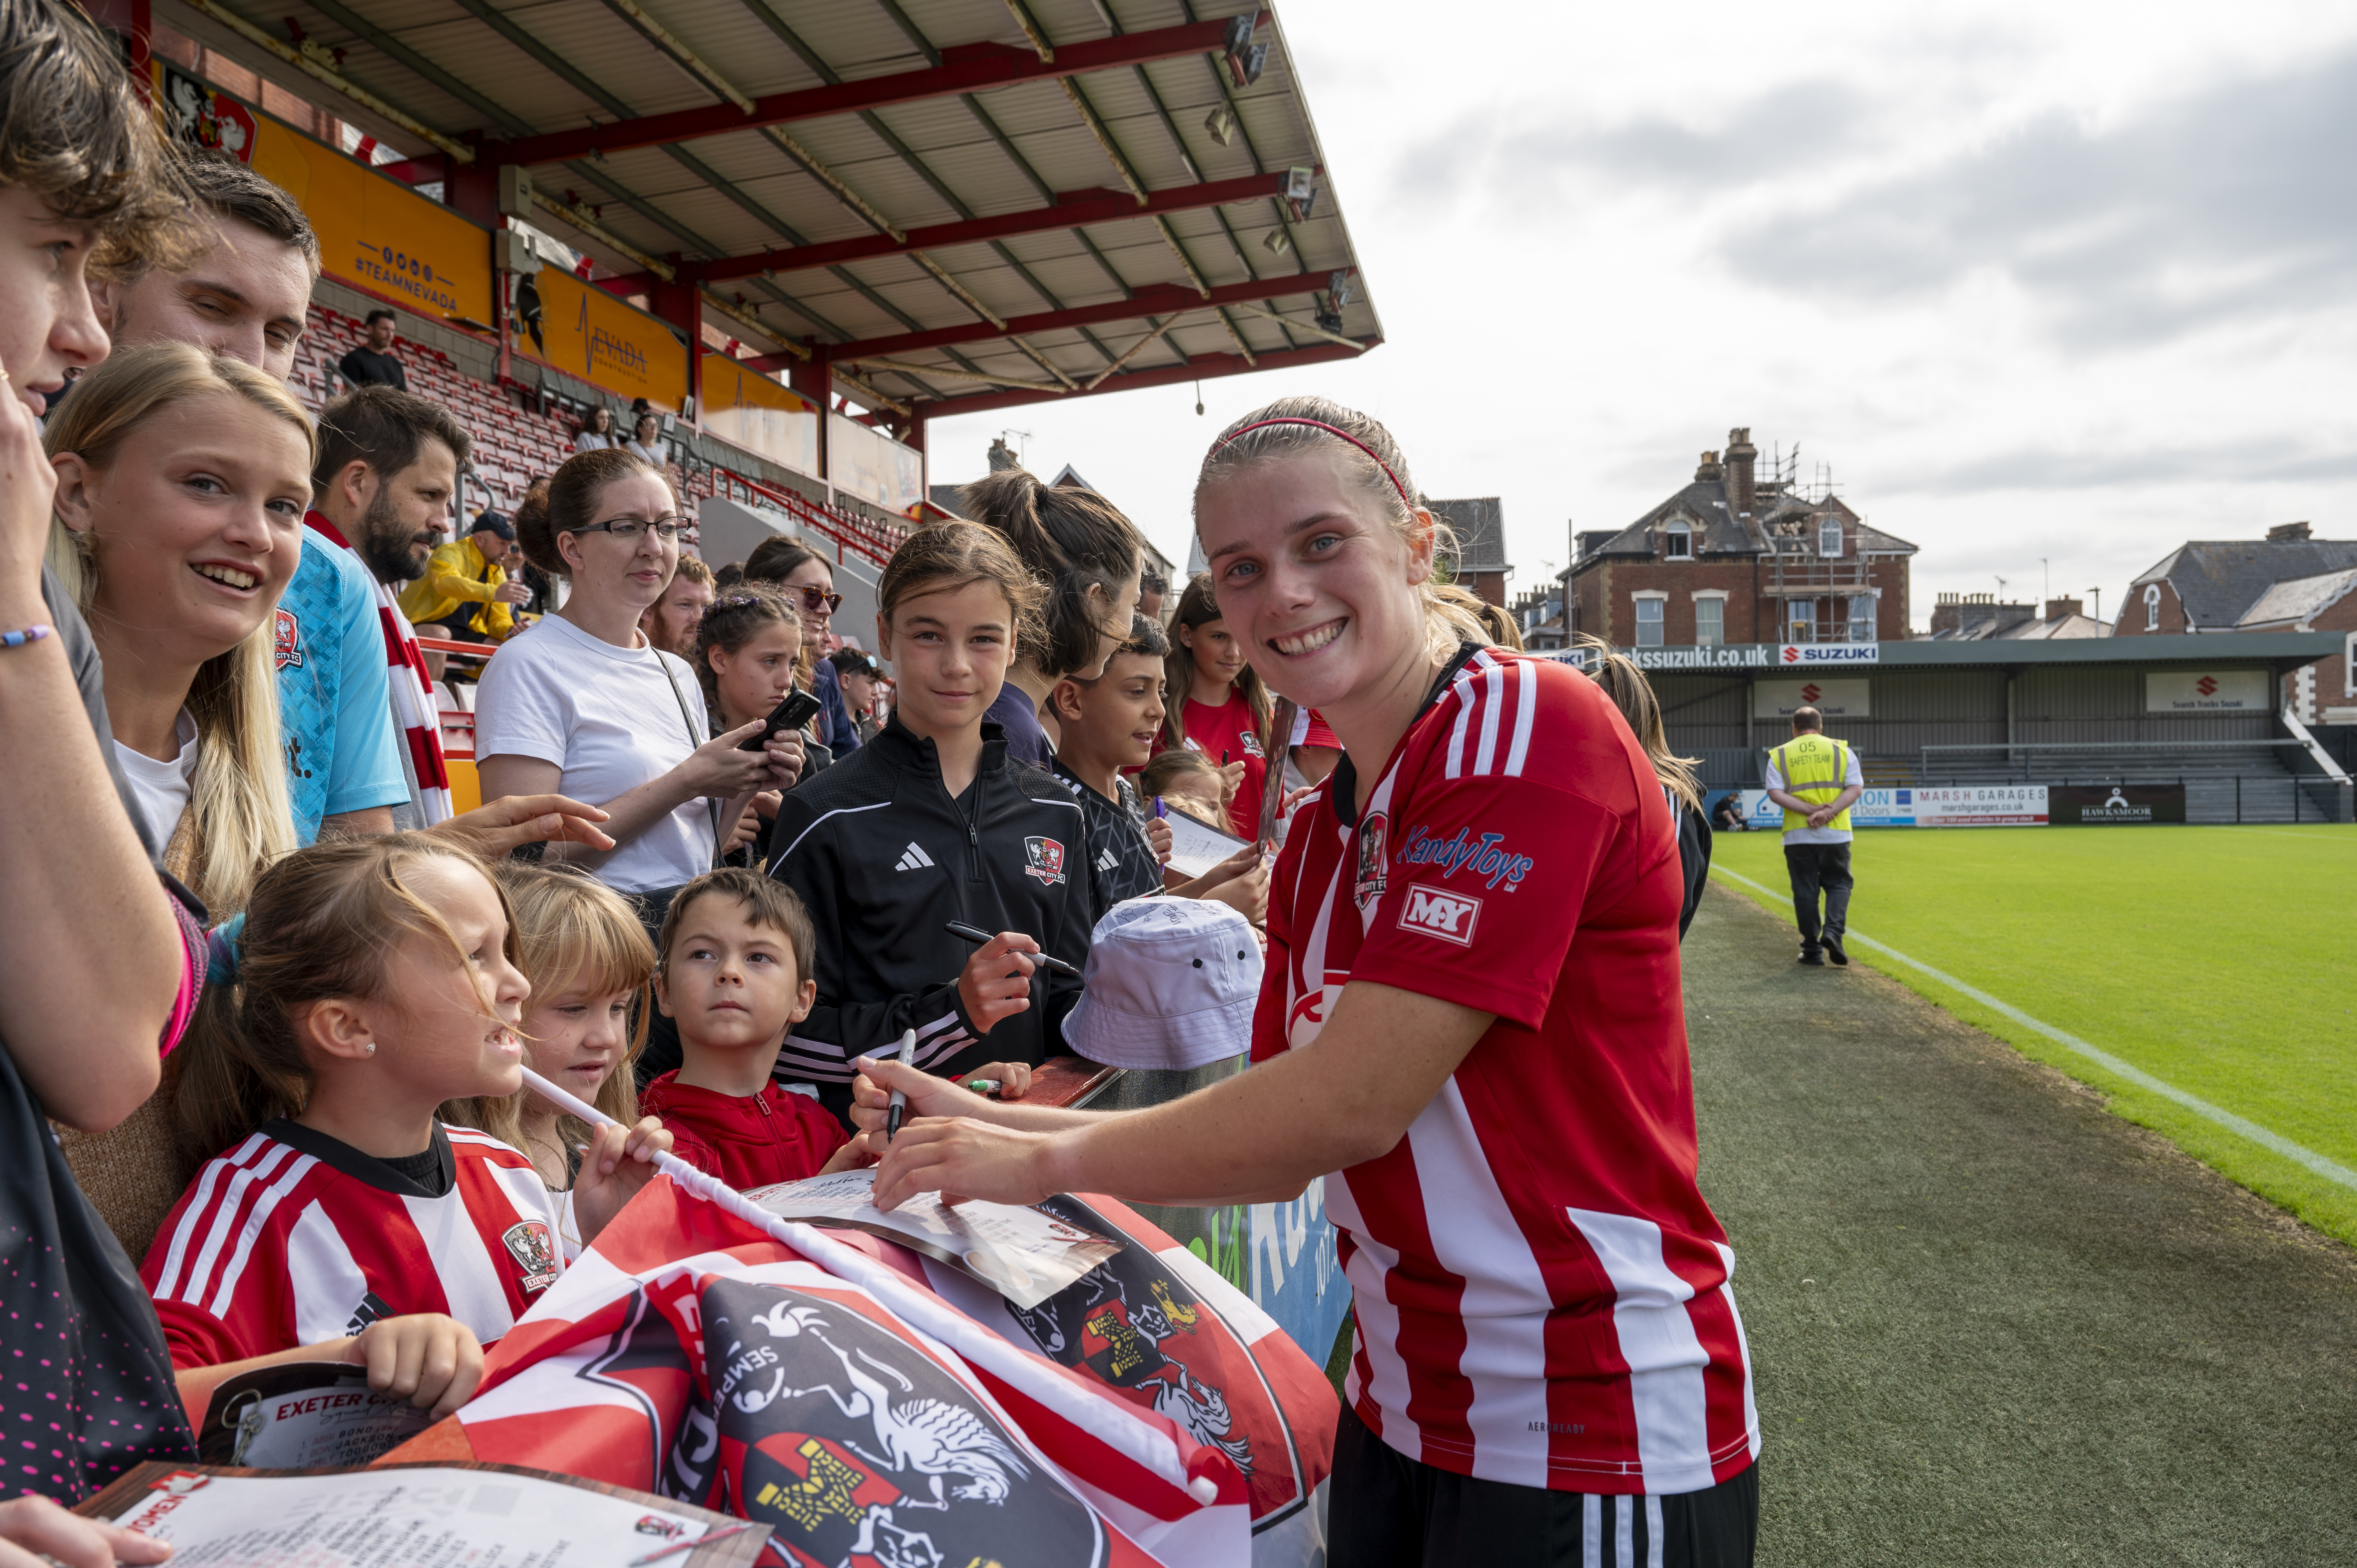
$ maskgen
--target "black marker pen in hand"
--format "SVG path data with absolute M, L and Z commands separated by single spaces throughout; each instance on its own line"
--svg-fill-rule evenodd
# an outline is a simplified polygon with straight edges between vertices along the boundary
M 904 1118 L 907 1103 L 906 1091 L 896 1088 L 889 1096 L 886 1130 L 888 1144 L 896 1136 Z M 916 1039 L 916 1031 L 912 1028 L 904 1031 L 897 1060 L 905 1065 L 911 1063 Z

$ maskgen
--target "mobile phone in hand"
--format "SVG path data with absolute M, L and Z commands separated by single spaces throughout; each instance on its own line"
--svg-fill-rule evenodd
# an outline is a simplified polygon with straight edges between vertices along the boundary
M 782 732 L 799 730 L 819 712 L 822 704 L 814 696 L 799 690 L 791 690 L 766 719 L 762 732 L 740 744 L 738 750 L 756 753 L 764 749 L 771 738 Z

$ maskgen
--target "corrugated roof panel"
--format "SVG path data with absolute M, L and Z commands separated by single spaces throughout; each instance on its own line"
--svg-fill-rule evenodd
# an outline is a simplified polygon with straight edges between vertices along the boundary
M 786 130 L 860 198 L 902 229 L 958 221 L 961 208 L 987 216 L 1040 209 L 1035 177 L 1059 192 L 1120 188 L 1120 173 L 1058 83 L 1024 82 L 982 94 L 981 109 L 1014 144 L 1014 158 L 955 96 L 894 105 L 877 113 L 928 172 L 921 172 L 856 115 L 796 123 Z M 815 243 L 873 234 L 872 226 L 757 130 L 721 130 L 683 149 L 711 171 L 716 189 L 659 146 L 619 151 L 576 168 L 544 164 L 534 174 L 553 195 L 570 189 L 619 238 L 653 255 L 707 247 L 716 254 L 750 255 L 783 243 L 781 226 Z M 1079 83 L 1124 158 L 1151 189 L 1182 188 L 1201 178 L 1226 179 L 1317 160 L 1314 132 L 1280 38 L 1259 81 L 1239 102 L 1245 134 L 1221 147 L 1201 123 L 1227 97 L 1215 61 L 1200 53 L 1092 73 Z M 845 81 L 924 69 L 927 58 L 881 6 L 816 0 L 756 0 L 714 7 L 685 0 L 645 0 L 655 17 L 737 89 L 753 95 L 811 88 L 822 81 L 754 7 L 762 6 Z M 1186 270 L 1152 221 L 1110 220 L 1089 231 L 1102 258 L 1067 229 L 944 248 L 930 258 L 991 311 L 1006 318 L 1118 301 L 1127 286 L 1187 285 Z M 367 21 L 536 131 L 559 130 L 613 114 L 451 0 L 354 0 Z M 1168 226 L 1202 277 L 1222 287 L 1259 277 L 1276 306 L 1302 319 L 1329 271 L 1352 263 L 1349 236 L 1330 179 L 1309 221 L 1293 226 L 1298 251 L 1279 257 L 1261 245 L 1278 222 L 1273 199 L 1173 213 Z M 599 0 L 498 1 L 504 17 L 600 87 L 632 117 L 712 106 L 721 99 Z M 782 274 L 777 285 L 841 332 L 858 339 L 977 325 L 973 309 L 911 258 L 895 253 L 850 264 L 863 289 L 823 269 Z M 470 129 L 486 114 L 294 0 L 309 36 L 347 51 L 347 70 L 407 112 L 450 134 Z M 934 48 L 982 42 L 1026 48 L 1004 0 L 904 0 L 907 16 Z M 1040 335 L 1037 346 L 1076 376 L 1093 375 L 1146 330 L 1141 318 Z M 1217 316 L 1200 308 L 1124 368 L 1137 371 L 1211 354 L 1232 367 L 1235 343 Z M 1107 37 L 1103 0 L 1029 0 L 1047 38 L 1062 46 Z M 1145 31 L 1242 10 L 1231 0 L 1199 9 L 1177 0 L 1118 0 L 1118 30 Z M 1043 372 L 1011 344 L 984 340 L 956 349 L 993 372 L 1035 381 Z M 1231 314 L 1255 355 L 1318 341 L 1243 312 Z M 785 330 L 802 330 L 791 306 L 771 303 L 762 279 L 744 278 L 721 286 Z M 1380 331 L 1364 283 L 1342 317 L 1353 335 Z M 273 80 L 331 108 L 343 102 L 292 71 L 264 70 Z M 978 383 L 944 384 L 936 392 L 974 395 Z

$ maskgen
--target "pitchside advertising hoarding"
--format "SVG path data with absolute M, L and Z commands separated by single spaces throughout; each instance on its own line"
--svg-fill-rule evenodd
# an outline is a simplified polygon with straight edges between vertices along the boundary
M 1811 669 L 1824 666 L 1876 664 L 1879 662 L 1879 643 L 1792 645 L 1743 644 L 1660 648 L 1630 647 L 1618 650 L 1643 670 L 1684 671 L 1749 670 L 1775 668 Z M 1577 648 L 1539 655 L 1585 669 L 1587 662 L 1587 650 Z
M 1850 809 L 1853 828 L 1948 828 L 2069 825 L 2090 826 L 2134 826 L 2186 821 L 2183 785 L 2007 785 L 1867 788 Z M 1735 791 L 1745 826 L 1753 831 L 1782 831 L 1783 813 L 1762 789 Z

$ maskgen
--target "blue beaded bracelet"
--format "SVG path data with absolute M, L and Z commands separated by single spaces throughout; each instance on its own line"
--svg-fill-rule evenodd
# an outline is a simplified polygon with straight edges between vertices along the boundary
M 53 628 L 47 624 L 36 624 L 18 630 L 0 632 L 0 648 L 16 649 L 53 636 Z

